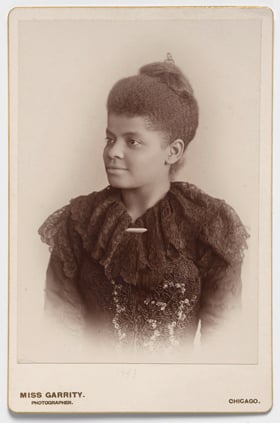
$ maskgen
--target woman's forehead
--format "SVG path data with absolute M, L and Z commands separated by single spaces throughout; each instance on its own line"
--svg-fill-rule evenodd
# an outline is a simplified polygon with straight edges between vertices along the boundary
M 137 133 L 151 131 L 156 130 L 152 126 L 150 119 L 146 116 L 134 115 L 136 116 L 131 116 L 123 114 L 119 114 L 109 113 L 107 123 L 107 130 L 116 133 L 120 134 L 127 133 Z

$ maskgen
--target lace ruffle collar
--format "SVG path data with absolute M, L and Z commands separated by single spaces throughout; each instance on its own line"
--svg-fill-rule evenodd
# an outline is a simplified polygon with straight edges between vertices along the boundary
M 159 270 L 163 264 L 184 253 L 191 239 L 197 239 L 213 249 L 226 263 L 231 264 L 242 261 L 248 235 L 241 221 L 233 209 L 222 200 L 216 199 L 204 193 L 195 186 L 185 182 L 173 182 L 167 194 L 155 205 L 149 209 L 133 223 L 122 202 L 119 190 L 109 186 L 103 190 L 86 196 L 81 196 L 71 201 L 69 208 L 72 223 L 82 239 L 83 245 L 93 259 L 99 262 L 104 268 L 106 276 L 111 279 L 120 276 L 128 283 L 136 285 L 141 279 L 145 284 L 145 279 L 149 279 L 149 284 L 158 282 Z M 147 227 L 147 232 L 141 234 L 124 231 L 130 227 Z

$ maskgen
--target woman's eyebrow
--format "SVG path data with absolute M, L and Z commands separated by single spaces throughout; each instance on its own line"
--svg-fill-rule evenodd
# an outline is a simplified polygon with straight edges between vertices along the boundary
M 137 132 L 133 131 L 128 131 L 124 133 L 123 132 L 122 136 L 139 136 L 141 135 Z M 106 134 L 113 136 L 117 136 L 114 133 L 107 128 L 106 130 Z
M 115 136 L 115 134 L 107 128 L 106 129 L 106 135 Z

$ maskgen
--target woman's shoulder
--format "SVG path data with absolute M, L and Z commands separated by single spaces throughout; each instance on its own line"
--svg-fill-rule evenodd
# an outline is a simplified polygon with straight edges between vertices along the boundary
M 206 244 L 211 246 L 214 250 L 228 262 L 238 261 L 242 261 L 244 252 L 247 247 L 246 241 L 249 236 L 248 232 L 246 228 L 235 209 L 223 199 L 213 197 L 199 188 L 195 185 L 187 182 L 173 182 L 173 189 L 183 208 L 186 218 L 186 220 L 194 226 L 198 235 L 198 238 Z
M 172 183 L 172 190 L 178 192 L 188 200 L 192 202 L 194 206 L 200 207 L 202 208 L 206 208 L 210 211 L 214 209 L 234 209 L 230 205 L 226 203 L 226 201 L 220 198 L 215 197 L 207 193 L 203 190 L 194 184 L 184 181 L 177 181 Z
M 66 204 L 57 209 L 47 217 L 39 228 L 38 232 L 43 242 L 47 243 L 50 247 L 54 246 L 56 235 L 60 232 L 68 233 L 72 226 L 74 226 L 74 222 L 78 222 L 81 224 L 89 219 L 93 210 L 97 205 L 102 206 L 108 196 L 108 187 L 107 187 L 99 191 L 94 191 L 90 193 L 77 196 L 73 198 Z

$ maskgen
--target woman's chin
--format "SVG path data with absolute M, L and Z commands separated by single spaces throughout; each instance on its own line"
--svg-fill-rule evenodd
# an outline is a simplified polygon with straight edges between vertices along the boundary
M 110 185 L 111 186 L 115 188 L 126 189 L 124 188 L 129 188 L 129 184 L 121 179 L 122 178 L 113 177 L 110 175 L 111 176 L 107 176 L 108 181 Z

